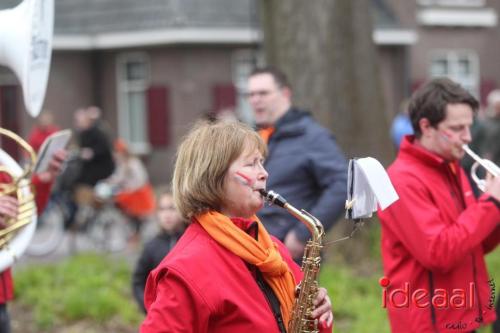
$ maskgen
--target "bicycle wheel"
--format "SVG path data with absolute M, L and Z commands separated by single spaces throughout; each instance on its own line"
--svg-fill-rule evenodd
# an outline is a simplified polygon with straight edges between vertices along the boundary
M 107 206 L 99 210 L 87 231 L 87 234 L 93 242 L 96 249 L 107 252 L 115 252 L 124 250 L 126 248 L 131 232 L 127 219 L 121 212 L 112 206 Z
M 59 206 L 53 205 L 46 210 L 39 218 L 34 236 L 26 250 L 26 254 L 32 256 L 45 256 L 55 251 L 62 241 L 64 234 L 64 213 Z

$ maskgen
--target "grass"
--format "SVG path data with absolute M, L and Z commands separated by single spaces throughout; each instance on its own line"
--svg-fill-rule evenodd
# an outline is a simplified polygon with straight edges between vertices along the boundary
M 116 320 L 128 325 L 137 327 L 142 318 L 136 305 L 132 300 L 130 288 L 130 278 L 131 272 L 129 266 L 125 261 L 94 254 L 85 254 L 68 258 L 62 262 L 40 266 L 32 266 L 16 271 L 15 277 L 16 289 L 16 299 L 24 305 L 31 306 L 33 310 L 36 326 L 41 330 L 49 330 L 56 325 L 83 320 L 89 320 L 101 324 L 112 320 Z
M 377 281 L 380 276 L 375 274 L 372 276 L 366 277 L 356 276 L 351 268 L 343 267 L 337 267 L 327 266 L 322 269 L 320 284 L 328 289 L 333 299 L 333 303 L 335 319 L 335 332 L 389 332 L 389 327 L 385 312 L 380 303 L 380 288 Z
M 38 332 L 54 332 L 53 327 L 63 327 L 82 320 L 91 321 L 98 327 L 106 327 L 110 321 L 118 321 L 124 327 L 130 327 L 134 332 L 143 318 L 132 298 L 130 290 L 131 267 L 125 261 L 100 255 L 87 254 L 72 257 L 58 263 L 40 266 L 32 266 L 16 270 L 15 279 L 17 301 L 33 310 Z M 321 268 L 320 285 L 326 287 L 332 297 L 335 317 L 335 332 L 378 333 L 390 332 L 386 312 L 381 306 L 381 288 L 378 281 L 382 274 L 379 245 L 379 227 L 377 223 L 370 223 L 365 226 L 354 238 L 327 249 L 326 258 Z M 500 251 L 496 251 L 486 257 L 491 277 L 500 276 Z M 484 333 L 491 332 L 490 328 L 483 328 L 479 332 Z M 124 331 L 104 329 L 103 331 Z

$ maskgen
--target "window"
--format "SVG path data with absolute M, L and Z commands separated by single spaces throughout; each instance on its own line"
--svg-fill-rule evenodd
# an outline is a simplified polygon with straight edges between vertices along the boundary
M 118 67 L 117 72 L 118 105 L 119 135 L 129 143 L 132 152 L 138 154 L 143 154 L 148 152 L 150 148 L 148 140 L 146 92 L 149 85 L 149 62 L 147 56 L 142 53 L 130 53 L 119 56 L 117 63 Z
M 261 57 L 257 50 L 241 50 L 234 52 L 232 60 L 232 79 L 237 91 L 236 110 L 237 116 L 243 121 L 252 125 L 254 121 L 253 113 L 246 97 L 247 83 L 248 78 L 253 69 L 260 63 L 259 61 Z
M 460 7 L 481 7 L 485 5 L 485 0 L 417 0 L 418 4 L 422 6 L 439 6 Z
M 459 83 L 476 97 L 479 98 L 479 62 L 478 57 L 474 51 L 461 51 L 451 50 L 449 51 L 436 51 L 431 55 L 430 74 L 431 78 L 440 77 L 447 77 Z

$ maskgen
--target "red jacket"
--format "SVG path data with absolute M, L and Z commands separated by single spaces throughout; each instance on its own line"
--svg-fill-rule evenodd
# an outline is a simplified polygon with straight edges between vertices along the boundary
M 484 194 L 477 203 L 465 174 L 456 161 L 452 166 L 436 155 L 415 144 L 413 136 L 407 136 L 402 143 L 397 159 L 387 171 L 401 199 L 383 211 L 379 211 L 382 228 L 382 252 L 384 271 L 391 284 L 383 291 L 391 325 L 392 332 L 417 333 L 434 332 L 469 332 L 484 324 L 495 320 L 494 307 L 489 298 L 493 295 L 484 259 L 485 248 L 492 249 L 500 242 L 500 209 Z M 435 303 L 429 302 L 435 296 Z
M 35 175 L 32 179 L 32 183 L 34 187 L 35 194 L 35 198 L 37 209 L 38 214 L 43 211 L 49 198 L 50 193 L 51 183 L 42 183 Z M 13 298 L 13 286 L 11 269 L 9 268 L 0 273 L 0 305 L 5 303 Z M 0 173 L 0 183 L 4 183 L 10 181 L 5 173 Z
M 38 152 L 42 145 L 45 140 L 52 134 L 60 130 L 57 126 L 53 125 L 49 125 L 48 127 L 43 128 L 38 125 L 34 127 L 29 135 L 28 142 L 33 149 L 37 152 Z
M 207 232 L 195 221 L 190 225 L 174 248 L 160 264 L 148 277 L 145 293 L 145 304 L 148 314 L 140 329 L 140 333 L 192 332 L 201 333 L 205 332 L 234 333 L 280 332 L 269 304 L 251 272 L 243 260 L 223 247 L 209 236 Z M 278 244 L 280 253 L 291 269 L 298 282 L 303 276 L 298 266 L 294 263 L 283 244 L 273 237 L 273 241 Z M 251 222 L 239 219 L 232 220 L 245 231 Z M 320 332 L 332 332 L 330 327 Z

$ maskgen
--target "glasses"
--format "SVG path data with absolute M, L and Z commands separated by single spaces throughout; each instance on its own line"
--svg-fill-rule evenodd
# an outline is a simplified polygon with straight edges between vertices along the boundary
M 271 90 L 257 90 L 259 91 L 254 91 L 245 93 L 245 97 L 247 98 L 258 97 L 265 97 L 269 95 L 274 91 Z

